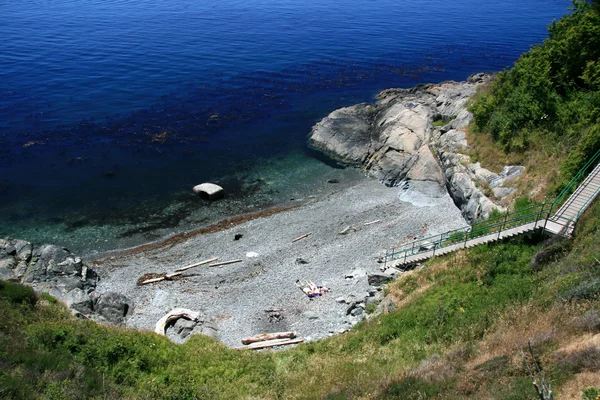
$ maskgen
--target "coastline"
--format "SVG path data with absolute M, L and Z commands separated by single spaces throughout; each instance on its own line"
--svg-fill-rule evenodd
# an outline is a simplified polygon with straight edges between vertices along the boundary
M 466 224 L 449 196 L 438 198 L 430 206 L 421 206 L 399 201 L 397 188 L 386 187 L 374 179 L 366 177 L 354 185 L 298 207 L 271 213 L 261 218 L 252 218 L 227 228 L 195 235 L 160 246 L 154 246 L 93 261 L 94 268 L 102 277 L 96 291 L 126 293 L 135 305 L 133 313 L 126 321 L 126 327 L 153 331 L 155 322 L 173 308 L 182 307 L 197 311 L 218 327 L 221 341 L 230 346 L 239 346 L 242 337 L 269 331 L 296 330 L 300 336 L 311 340 L 343 332 L 365 317 L 346 315 L 347 307 L 354 301 L 361 302 L 375 294 L 367 279 L 367 275 L 380 273 L 376 259 L 382 252 L 416 233 L 427 234 L 460 227 Z M 186 271 L 183 279 L 138 286 L 138 278 L 149 273 L 168 273 L 177 268 L 212 257 L 218 257 L 222 260 L 243 259 L 240 263 L 214 268 L 202 266 Z M 310 301 L 294 284 L 298 280 L 311 280 L 331 288 L 332 292 Z M 280 319 L 272 322 L 265 310 L 282 309 Z M 344 235 L 339 233 L 348 225 L 356 229 Z M 295 243 L 291 240 L 310 232 L 310 236 Z M 257 257 L 246 257 L 249 252 L 259 253 Z M 235 241 L 235 234 L 243 236 Z M 376 220 L 380 222 L 365 225 Z
M 217 202 L 213 211 L 230 209 L 234 203 L 251 212 L 241 213 L 197 229 L 177 233 L 134 247 L 84 256 L 93 271 L 66 249 L 50 246 L 36 247 L 21 276 L 36 289 L 53 293 L 68 305 L 75 314 L 140 330 L 154 330 L 156 322 L 176 308 L 185 308 L 200 316 L 189 330 L 203 335 L 205 325 L 212 335 L 231 347 L 238 347 L 241 338 L 267 332 L 294 330 L 307 341 L 342 333 L 367 317 L 367 306 L 384 312 L 390 303 L 382 291 L 383 284 L 402 271 L 391 269 L 382 272 L 377 260 L 387 250 L 420 236 L 428 236 L 463 227 L 471 220 L 486 216 L 495 205 L 477 188 L 483 181 L 498 180 L 500 185 L 516 177 L 517 173 L 502 176 L 483 169 L 478 163 L 470 165 L 460 151 L 469 148 L 461 130 L 473 118 L 465 106 L 477 87 L 490 79 L 487 74 L 475 74 L 465 82 L 449 81 L 406 89 L 389 89 L 380 93 L 375 104 L 359 104 L 334 111 L 315 125 L 308 139 L 311 146 L 354 168 L 335 169 L 316 164 L 297 164 L 298 170 L 284 171 L 271 168 L 273 181 L 257 178 L 266 188 L 265 195 L 278 196 L 277 206 L 256 211 L 256 203 L 234 198 Z M 331 292 L 312 300 L 295 286 L 298 281 L 311 281 L 330 288 Z M 215 258 L 224 265 L 195 267 L 176 277 L 142 285 L 145 278 L 167 276 L 180 268 Z M 186 338 L 176 326 L 166 330 L 173 341 L 180 342 Z M 68 274 L 54 267 L 63 265 L 63 259 L 71 266 Z M 113 312 L 103 314 L 104 304 L 109 304 Z M 442 127 L 433 125 L 433 120 L 447 123 Z M 87 287 L 78 282 L 91 277 Z M 16 275 L 19 267 L 8 273 Z

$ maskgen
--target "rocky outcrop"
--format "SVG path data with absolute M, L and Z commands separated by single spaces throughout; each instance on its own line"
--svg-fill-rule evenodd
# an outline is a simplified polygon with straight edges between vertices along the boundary
M 387 185 L 401 187 L 400 199 L 424 197 L 418 200 L 427 205 L 433 205 L 436 199 L 448 192 L 463 212 L 463 216 L 471 222 L 479 218 L 487 218 L 494 209 L 503 209 L 492 201 L 481 188 L 483 181 L 497 198 L 509 195 L 512 189 L 502 185 L 522 172 L 523 167 L 509 167 L 499 174 L 495 174 L 470 161 L 461 151 L 467 148 L 466 135 L 462 129 L 472 120 L 472 114 L 467 111 L 467 102 L 480 85 L 489 81 L 491 75 L 477 74 L 472 76 L 465 82 L 446 82 L 435 85 L 422 85 L 409 89 L 389 89 L 379 93 L 376 104 L 361 104 L 336 110 L 314 126 L 309 137 L 309 144 L 343 163 L 361 167 Z M 447 121 L 446 126 L 433 128 L 433 121 Z M 432 149 L 438 154 L 439 160 L 434 156 Z
M 99 278 L 95 271 L 83 263 L 81 259 L 65 248 L 52 245 L 43 245 L 36 248 L 29 242 L 8 238 L 0 240 L 0 279 L 15 281 L 32 287 L 37 291 L 49 293 L 64 303 L 77 315 L 82 315 L 100 322 L 115 324 L 121 324 L 133 308 L 132 302 L 125 296 L 117 293 L 97 293 L 95 289 Z
M 525 168 L 521 166 L 505 166 L 501 172 L 497 174 L 481 166 L 479 162 L 472 163 L 470 156 L 466 154 L 471 148 L 467 142 L 464 128 L 471 122 L 473 115 L 464 108 L 459 114 L 443 127 L 434 127 L 432 134 L 431 147 L 435 150 L 444 170 L 448 190 L 457 205 L 461 208 L 463 215 L 470 223 L 480 219 L 486 219 L 494 210 L 505 211 L 504 207 L 498 204 L 505 198 L 517 190 L 513 187 L 509 186 L 509 182 L 520 176 Z M 497 201 L 492 201 L 490 197 Z

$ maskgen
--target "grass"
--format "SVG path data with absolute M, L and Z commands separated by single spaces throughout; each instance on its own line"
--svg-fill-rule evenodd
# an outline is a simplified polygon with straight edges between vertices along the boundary
M 541 145 L 522 153 L 504 151 L 491 136 L 490 134 L 479 132 L 472 125 L 466 128 L 467 140 L 471 148 L 465 154 L 470 156 L 472 163 L 480 162 L 483 167 L 498 174 L 506 165 L 524 165 L 527 172 L 515 180 L 510 182 L 510 186 L 516 187 L 517 191 L 506 199 L 506 206 L 517 197 L 528 197 L 537 202 L 544 202 L 548 193 L 552 193 L 551 189 L 560 182 L 560 174 L 556 167 L 565 161 L 567 157 L 566 152 L 558 152 L 552 143 L 544 143 L 540 140 Z
M 442 119 L 437 119 L 432 122 L 432 126 L 435 127 L 440 127 L 444 126 L 449 122 Z
M 359 324 L 349 333 L 284 351 L 256 353 L 231 350 L 211 339 L 196 335 L 183 345 L 176 345 L 153 333 L 103 327 L 88 321 L 74 319 L 61 305 L 16 284 L 4 281 L 0 287 L 0 397 L 9 399 L 146 398 L 184 399 L 200 398 L 213 399 L 298 399 L 487 398 L 526 399 L 535 395 L 518 349 L 530 338 L 549 378 L 560 394 L 583 396 L 578 381 L 589 387 L 600 387 L 599 376 L 589 340 L 596 328 L 593 312 L 584 324 L 576 319 L 595 307 L 600 309 L 598 299 L 592 296 L 568 296 L 600 276 L 596 267 L 597 247 L 590 244 L 600 242 L 600 204 L 595 204 L 583 217 L 571 247 L 532 270 L 530 260 L 542 245 L 536 236 L 477 248 L 432 260 L 423 268 L 406 274 L 388 286 L 387 293 L 396 303 L 396 311 Z

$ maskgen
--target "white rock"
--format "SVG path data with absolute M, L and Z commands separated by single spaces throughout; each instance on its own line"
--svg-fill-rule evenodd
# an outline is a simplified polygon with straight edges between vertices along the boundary
M 202 184 L 194 186 L 193 191 L 198 194 L 203 198 L 210 200 L 215 200 L 224 197 L 224 192 L 223 188 L 218 185 L 211 183 L 202 183 Z

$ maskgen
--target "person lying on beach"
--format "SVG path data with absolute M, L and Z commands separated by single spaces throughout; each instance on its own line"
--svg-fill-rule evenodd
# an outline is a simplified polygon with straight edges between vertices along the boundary
M 317 285 L 311 281 L 306 282 L 308 283 L 303 283 L 299 280 L 296 280 L 296 286 L 298 287 L 310 298 L 321 296 L 325 293 L 332 291 L 329 288 L 322 286 Z

